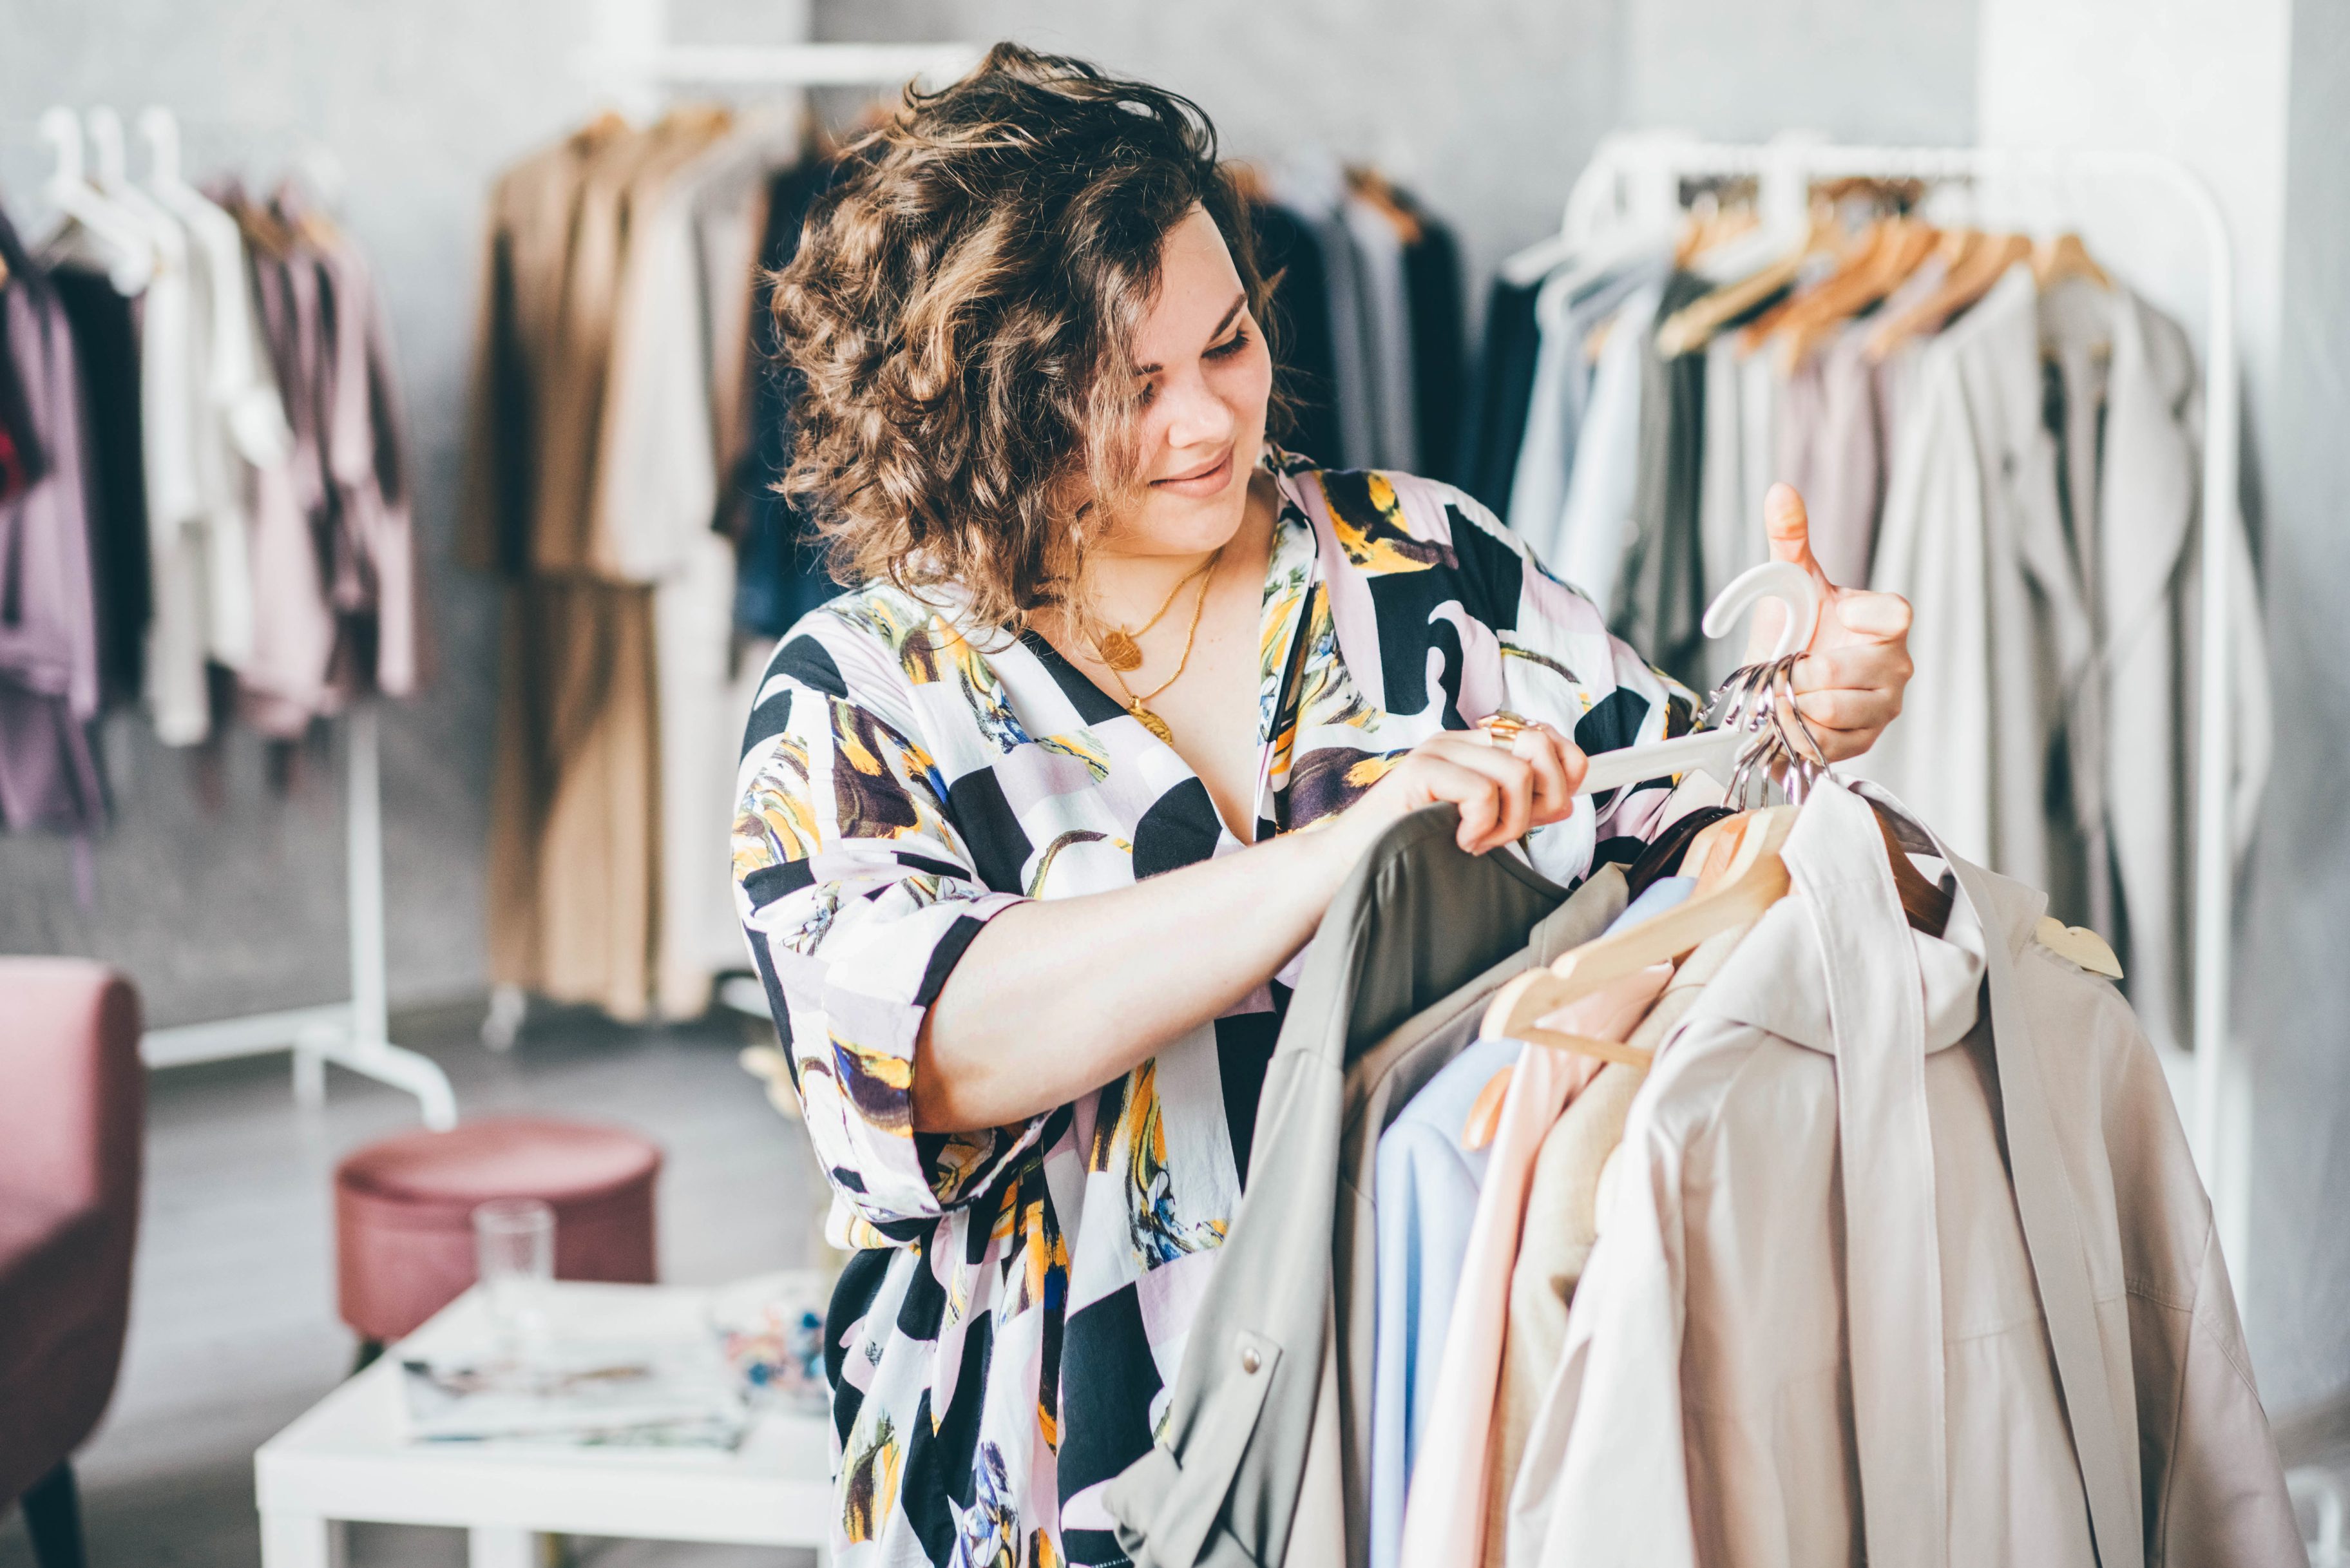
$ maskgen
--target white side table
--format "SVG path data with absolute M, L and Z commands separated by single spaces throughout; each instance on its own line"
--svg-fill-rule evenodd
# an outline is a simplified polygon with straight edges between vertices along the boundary
M 341 1568 L 341 1521 L 359 1521 L 467 1528 L 473 1568 L 538 1568 L 536 1536 L 544 1532 L 812 1548 L 824 1564 L 833 1504 L 828 1423 L 822 1416 L 769 1413 L 736 1451 L 601 1449 L 504 1451 L 480 1446 L 412 1444 L 405 1440 L 398 1375 L 401 1354 L 482 1341 L 487 1334 L 486 1311 L 470 1291 L 366 1370 L 346 1382 L 256 1451 L 255 1466 L 265 1568 Z M 698 1330 L 709 1292 L 701 1289 L 567 1282 L 557 1282 L 551 1312 L 561 1330 L 614 1335 Z

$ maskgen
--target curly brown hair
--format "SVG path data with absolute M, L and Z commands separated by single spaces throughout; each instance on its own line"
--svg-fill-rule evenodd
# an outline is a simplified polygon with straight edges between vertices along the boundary
M 844 150 L 838 179 L 812 206 L 795 258 L 775 276 L 773 306 L 784 358 L 795 374 L 793 460 L 778 488 L 811 519 L 840 581 L 888 580 L 910 591 L 951 583 L 982 624 L 1020 628 L 1035 610 L 1061 602 L 1081 569 L 1086 525 L 1142 488 L 1129 439 L 1139 383 L 1129 345 L 1157 291 L 1162 240 L 1197 204 L 1222 231 L 1261 330 L 1268 330 L 1268 283 L 1256 265 L 1248 207 L 1218 158 L 1214 127 L 1190 99 L 1070 59 L 1001 42 L 968 77 L 935 93 L 910 88 L 890 119 Z

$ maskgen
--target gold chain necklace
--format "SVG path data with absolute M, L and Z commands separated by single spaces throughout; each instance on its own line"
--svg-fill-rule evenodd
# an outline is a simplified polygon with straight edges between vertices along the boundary
M 1174 739 L 1171 730 L 1147 704 L 1169 689 L 1185 671 L 1204 612 L 1205 596 L 1214 567 L 1223 552 L 1221 546 L 1195 574 L 1200 584 L 1183 649 L 1175 672 L 1153 690 L 1138 697 L 1125 680 L 1123 672 L 1105 657 L 1104 661 L 1127 701 L 1127 711 L 1162 742 L 1171 746 Z M 1100 642 L 1097 640 L 1097 653 L 1102 653 Z
M 1094 639 L 1097 654 L 1114 673 L 1133 671 L 1139 669 L 1144 659 L 1138 639 L 1149 633 L 1163 618 L 1185 587 L 1214 565 L 1218 555 L 1212 553 L 1209 558 L 1176 583 L 1156 612 L 1140 627 L 1129 632 L 1122 627 L 1111 628 L 1106 635 Z

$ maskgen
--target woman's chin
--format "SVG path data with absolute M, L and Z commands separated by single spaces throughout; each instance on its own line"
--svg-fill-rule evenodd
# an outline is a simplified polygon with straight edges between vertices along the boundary
M 1247 488 L 1235 483 L 1224 493 L 1205 500 L 1154 493 L 1142 509 L 1134 528 L 1113 546 L 1132 554 L 1182 555 L 1211 551 L 1225 545 L 1238 535 L 1246 518 Z

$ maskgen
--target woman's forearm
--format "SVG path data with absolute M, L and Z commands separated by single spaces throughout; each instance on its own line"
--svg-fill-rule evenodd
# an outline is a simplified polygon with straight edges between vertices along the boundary
M 972 1130 L 1017 1123 L 1112 1081 L 1178 1037 L 1227 1012 L 1271 977 L 1311 938 L 1328 902 L 1353 864 L 1360 836 L 1334 822 L 1328 831 L 1284 836 L 1110 892 L 1023 904 L 993 919 L 963 954 L 927 1016 L 917 1047 L 912 1091 L 915 1126 L 925 1131 Z

